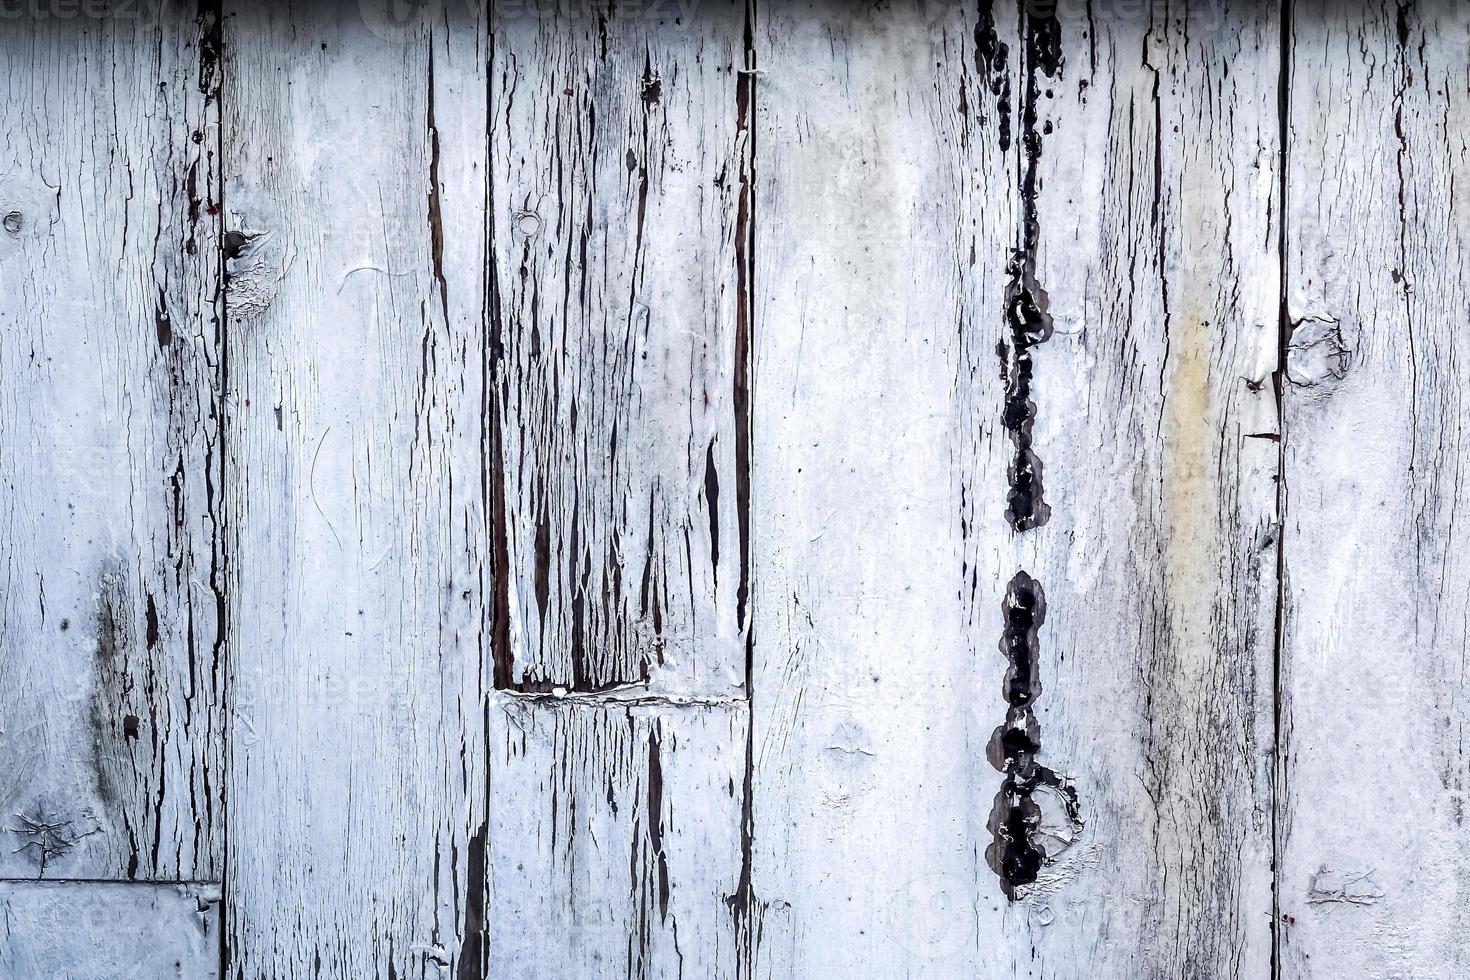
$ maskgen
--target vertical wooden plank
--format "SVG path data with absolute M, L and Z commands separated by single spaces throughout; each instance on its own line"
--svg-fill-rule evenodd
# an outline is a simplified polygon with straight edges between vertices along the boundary
M 497 608 L 505 626 L 496 648 L 496 686 L 524 691 L 599 690 L 634 684 L 677 693 L 732 693 L 742 686 L 748 603 L 746 481 L 738 445 L 745 410 L 735 280 L 741 138 L 737 90 L 744 8 L 731 0 L 713 0 L 685 19 L 677 6 L 586 5 L 567 15 L 505 14 L 495 22 L 492 137 L 494 260 L 492 356 L 496 365 L 496 491 L 504 500 L 494 544 L 513 573 L 498 582 Z
M 7 81 L 0 163 L 0 373 L 6 379 L 0 414 L 0 806 L 0 877 L 216 878 L 221 850 L 223 639 L 220 358 L 214 20 L 171 6 L 154 17 L 82 16 L 7 21 L 0 33 L 0 55 Z
M 1004 899 L 985 866 L 986 822 L 999 776 L 985 761 L 985 743 L 994 727 L 1002 556 L 1012 548 L 1003 520 L 1008 439 L 1000 425 L 1001 388 L 996 359 L 1014 184 L 997 136 L 1004 92 L 986 65 L 977 73 L 973 11 L 949 5 L 872 7 L 820 2 L 763 5 L 756 46 L 754 502 L 755 660 L 751 687 L 754 736 L 752 936 L 757 977 L 982 976 L 1003 942 L 990 923 Z M 965 600 L 973 586 L 984 621 L 971 637 Z M 966 459 L 981 459 L 966 484 Z
M 1465 96 L 1470 18 L 1461 4 L 1294 4 L 1290 54 L 1290 164 L 1287 191 L 1286 494 L 1280 891 L 1283 975 L 1457 976 L 1470 969 L 1464 894 L 1470 883 L 1470 853 L 1465 848 L 1466 590 L 1470 575 L 1456 531 L 1467 446 L 1460 435 L 1467 342 L 1463 328 L 1470 233 Z
M 673 709 L 661 702 L 621 704 L 570 698 L 507 702 L 492 736 L 491 857 L 493 896 L 488 977 L 737 977 L 740 949 L 729 902 L 738 889 L 741 870 L 740 836 L 747 716 L 744 702 L 714 702 Z
M 742 310 L 748 115 L 743 112 L 744 10 L 739 3 L 714 2 L 685 18 L 677 8 L 603 4 L 536 17 L 501 11 L 492 22 L 491 195 L 491 545 L 499 568 L 490 613 L 496 702 L 491 737 L 486 976 L 736 977 L 741 953 L 732 899 L 740 889 L 748 713 L 743 697 L 748 616 L 748 309 Z
M 757 541 L 755 865 L 759 975 L 1094 975 L 1230 975 L 1269 969 L 1276 465 L 1275 328 L 1279 297 L 1275 216 L 1278 51 L 1275 14 L 1265 5 L 1214 6 L 1174 15 L 997 4 L 974 15 L 914 9 L 838 19 L 822 8 L 767 10 L 758 126 L 756 516 L 784 533 Z M 902 907 L 902 916 L 873 917 L 872 907 Z
M 1023 546 L 1021 561 L 1045 591 L 1033 733 L 1052 769 L 1072 776 L 1077 822 L 1043 811 L 1046 860 L 1007 925 L 1016 971 L 1035 961 L 1049 975 L 1235 976 L 1265 974 L 1271 963 L 1271 814 L 1279 433 L 1274 378 L 1279 307 L 1279 15 L 1274 4 L 1249 1 L 1168 8 L 1065 10 L 1056 22 L 1037 15 L 1023 21 L 1016 80 L 1021 193 L 1035 192 L 1035 290 L 1048 338 L 1033 347 L 1034 440 L 1051 517 Z
M 475 976 L 483 951 L 483 885 L 470 885 L 484 862 L 487 614 L 483 597 L 491 593 L 485 417 L 486 25 L 460 8 L 434 8 L 429 16 L 394 21 L 387 6 L 317 3 L 295 6 L 239 4 L 228 12 L 225 128 L 228 302 L 231 355 L 235 668 L 226 931 L 232 977 Z
M 107 978 L 113 980 L 177 977 L 193 980 L 217 980 L 221 975 L 219 908 L 221 895 L 219 885 L 4 881 L 0 883 L 0 976 L 22 980 L 34 978 Z

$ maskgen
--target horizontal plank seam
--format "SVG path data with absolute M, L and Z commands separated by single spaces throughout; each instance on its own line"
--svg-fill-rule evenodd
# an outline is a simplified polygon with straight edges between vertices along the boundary
M 221 888 L 223 883 L 219 881 L 184 879 L 152 880 L 103 878 L 58 878 L 10 877 L 0 877 L 0 884 L 33 884 L 86 885 L 148 886 L 157 887 L 192 886 Z
M 596 708 L 647 706 L 678 708 L 699 708 L 733 706 L 748 706 L 750 700 L 747 694 L 731 695 L 661 694 L 641 691 L 636 686 L 593 692 L 567 691 L 563 693 L 547 692 L 523 692 L 511 690 L 496 691 L 495 695 L 505 701 L 533 704 L 562 705 Z

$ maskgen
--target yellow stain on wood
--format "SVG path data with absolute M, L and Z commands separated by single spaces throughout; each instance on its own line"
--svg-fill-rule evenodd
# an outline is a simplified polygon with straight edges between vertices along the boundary
M 1218 440 L 1212 411 L 1213 395 L 1209 361 L 1209 325 L 1191 312 L 1175 319 L 1170 336 L 1170 364 L 1164 405 L 1163 458 L 1163 495 L 1165 512 L 1164 579 L 1172 630 L 1178 640 L 1191 644 L 1207 637 L 1215 582 L 1218 492 L 1214 462 L 1217 457 Z

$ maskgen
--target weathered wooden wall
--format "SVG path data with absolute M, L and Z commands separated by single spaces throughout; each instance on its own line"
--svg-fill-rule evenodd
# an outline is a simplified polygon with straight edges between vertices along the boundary
M 218 113 L 200 30 L 189 14 L 153 26 L 131 19 L 80 30 L 75 22 L 6 20 L 0 39 L 7 88 L 0 170 L 0 363 L 4 381 L 0 429 L 0 550 L 0 730 L 3 734 L 0 799 L 8 846 L 0 847 L 0 875 L 154 880 L 219 879 L 223 844 L 225 668 L 224 346 L 220 275 Z
M 1459 476 L 1470 455 L 1460 432 L 1466 384 L 1461 368 L 1470 352 L 1470 250 L 1470 120 L 1464 98 L 1470 73 L 1470 11 L 1461 4 L 1311 3 L 1291 11 L 1284 259 L 1287 318 L 1283 405 L 1284 597 L 1278 811 L 1282 970 L 1293 975 L 1462 976 L 1469 970 L 1470 837 L 1466 837 L 1467 591 L 1470 581 L 1456 516 L 1467 495 Z
M 0 978 L 85 977 L 1459 977 L 1467 971 L 1466 567 L 1456 543 L 1470 265 L 1470 16 L 1455 2 L 707 0 L 656 3 L 309 0 L 290 4 L 40 4 L 1 10 L 0 235 Z

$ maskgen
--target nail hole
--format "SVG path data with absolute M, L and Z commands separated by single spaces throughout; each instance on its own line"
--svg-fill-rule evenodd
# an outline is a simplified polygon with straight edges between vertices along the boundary
M 542 221 L 537 213 L 530 211 L 519 211 L 514 216 L 516 230 L 528 238 L 536 236 L 541 229 Z

